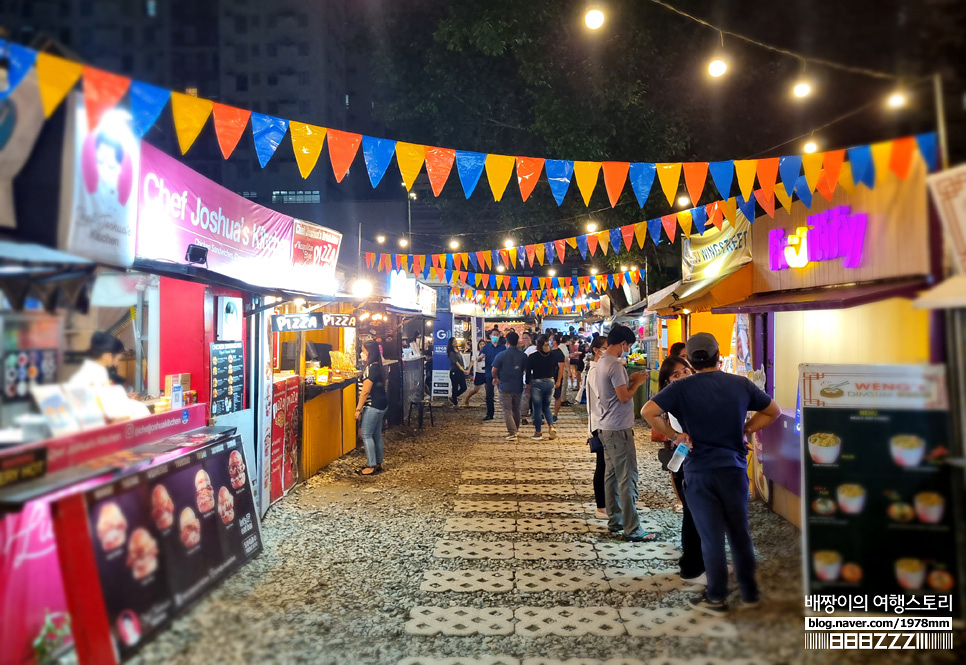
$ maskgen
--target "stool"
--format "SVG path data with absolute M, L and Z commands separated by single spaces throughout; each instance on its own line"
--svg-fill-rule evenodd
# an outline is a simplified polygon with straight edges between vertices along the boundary
M 431 399 L 423 399 L 422 401 L 416 402 L 410 402 L 409 406 L 409 410 L 407 418 L 407 426 L 411 425 L 411 419 L 414 406 L 418 408 L 418 429 L 423 428 L 424 410 L 427 406 L 429 409 L 429 414 L 432 426 L 435 426 L 433 415 L 433 407 Z

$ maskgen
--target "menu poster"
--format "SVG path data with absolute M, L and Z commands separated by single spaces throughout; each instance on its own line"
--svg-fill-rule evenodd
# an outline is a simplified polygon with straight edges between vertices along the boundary
M 806 594 L 927 595 L 954 595 L 953 617 L 962 613 L 962 603 L 957 591 L 960 574 L 953 517 L 954 475 L 950 466 L 944 463 L 951 450 L 944 366 L 853 366 L 800 365 L 802 408 L 803 565 Z M 916 607 L 907 600 L 906 608 Z
M 211 389 L 211 413 L 213 417 L 243 410 L 244 406 L 244 350 L 242 342 L 221 342 L 211 344 L 211 370 L 212 374 Z
M 14 401 L 31 399 L 30 388 L 35 385 L 57 383 L 57 349 L 23 349 L 6 351 L 3 358 L 3 374 L 2 393 L 4 401 Z
M 262 543 L 240 437 L 216 443 L 88 492 L 85 496 L 101 588 L 114 643 L 123 660 L 130 656 L 165 624 L 233 572 L 262 551 Z

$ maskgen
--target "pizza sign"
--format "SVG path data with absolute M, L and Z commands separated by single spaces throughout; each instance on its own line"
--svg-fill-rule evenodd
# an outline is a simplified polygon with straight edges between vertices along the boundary
M 291 332 L 317 330 L 327 327 L 354 327 L 356 323 L 355 316 L 344 314 L 314 313 L 302 313 L 298 314 L 280 314 L 272 317 L 272 332 Z

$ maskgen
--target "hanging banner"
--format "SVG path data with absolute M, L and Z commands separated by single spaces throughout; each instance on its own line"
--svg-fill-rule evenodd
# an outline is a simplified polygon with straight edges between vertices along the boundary
M 752 261 L 750 221 L 739 211 L 734 224 L 722 225 L 721 230 L 711 226 L 701 235 L 694 235 L 682 238 L 682 282 L 689 282 L 713 278 L 721 274 L 727 274 L 738 267 Z
M 954 468 L 945 462 L 953 449 L 950 432 L 945 368 L 940 365 L 834 365 L 800 364 L 803 556 L 805 594 L 864 594 L 871 598 L 878 594 L 902 596 L 898 604 L 910 610 L 926 595 L 953 599 L 945 615 L 961 616 L 961 571 L 953 513 L 955 509 Z
M 447 352 L 448 341 L 452 334 L 452 327 L 453 319 L 451 313 L 438 312 L 433 328 L 432 383 L 431 397 L 449 397 L 450 389 L 449 368 L 450 364 Z
M 139 213 L 136 253 L 138 258 L 163 260 L 183 263 L 188 244 L 200 245 L 208 249 L 207 266 L 210 270 L 250 283 L 281 287 L 298 288 L 306 286 L 291 269 L 294 222 L 292 218 L 259 205 L 207 179 L 147 143 L 142 143 Z
M 306 267 L 315 269 L 314 274 L 330 280 L 334 279 L 342 238 L 342 234 L 334 230 L 301 220 L 295 219 L 294 226 L 292 264 L 297 267 Z

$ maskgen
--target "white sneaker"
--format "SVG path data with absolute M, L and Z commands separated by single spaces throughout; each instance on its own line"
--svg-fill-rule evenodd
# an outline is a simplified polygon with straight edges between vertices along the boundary
M 552 424 L 549 429 L 549 440 L 553 440 L 557 438 L 557 433 L 555 428 Z
M 702 573 L 702 574 L 696 577 L 692 578 L 680 578 L 685 582 L 696 585 L 707 586 L 707 580 L 706 573 Z
M 506 442 L 507 441 L 515 441 L 519 438 L 517 434 L 512 434 L 505 437 Z
M 530 437 L 533 440 L 543 440 L 543 436 L 542 433 L 538 432 L 536 433 Z
M 609 514 L 605 508 L 597 508 L 595 512 L 595 518 L 600 519 L 609 519 Z

